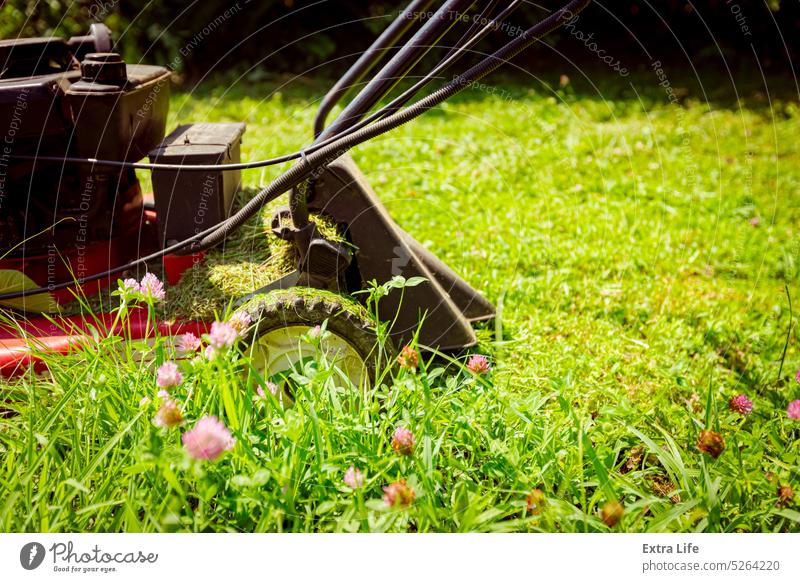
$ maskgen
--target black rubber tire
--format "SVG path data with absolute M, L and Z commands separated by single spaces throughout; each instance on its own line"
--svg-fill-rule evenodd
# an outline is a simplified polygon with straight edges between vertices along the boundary
M 393 364 L 395 356 L 395 350 L 391 340 L 387 338 L 382 351 L 378 349 L 374 322 L 363 312 L 363 308 L 352 299 L 329 292 L 320 292 L 319 296 L 315 296 L 313 289 L 304 288 L 294 294 L 291 290 L 274 291 L 263 296 L 254 298 L 239 310 L 247 313 L 253 323 L 246 339 L 247 343 L 251 344 L 261 336 L 273 330 L 297 325 L 313 327 L 327 321 L 326 329 L 345 340 L 356 352 L 365 364 L 370 383 L 375 386 L 377 372 Z M 379 366 L 381 358 L 384 365 Z

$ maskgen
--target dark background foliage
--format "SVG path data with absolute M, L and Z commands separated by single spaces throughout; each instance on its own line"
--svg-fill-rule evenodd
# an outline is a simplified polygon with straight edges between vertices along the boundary
M 91 22 L 104 21 L 113 29 L 119 50 L 129 59 L 169 65 L 189 79 L 198 79 L 209 73 L 233 70 L 257 77 L 275 72 L 309 72 L 328 77 L 341 72 L 407 2 L 359 0 L 209 0 L 132 2 L 117 0 L 53 0 L 47 1 L 4 1 L 0 13 L 0 37 L 11 38 L 18 36 L 72 35 L 84 33 Z M 800 29 L 800 0 L 597 0 L 582 17 L 576 28 L 630 69 L 643 68 L 656 59 L 666 62 L 691 62 L 693 66 L 738 69 L 749 64 L 768 69 L 789 70 L 797 54 Z M 572 60 L 590 62 L 597 58 L 580 39 L 563 31 L 547 39 L 549 44 Z M 510 25 L 526 27 L 547 9 L 561 4 L 550 0 L 529 3 L 511 17 Z M 553 51 L 531 51 L 523 64 L 544 63 L 553 58 Z M 508 35 L 497 31 L 484 47 L 495 46 L 508 39 Z M 450 36 L 463 34 L 466 24 Z

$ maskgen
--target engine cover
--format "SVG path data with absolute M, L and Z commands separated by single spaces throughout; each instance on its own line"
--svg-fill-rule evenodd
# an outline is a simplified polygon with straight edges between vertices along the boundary
M 65 255 L 91 243 L 135 234 L 142 220 L 143 201 L 134 170 L 25 159 L 19 157 L 65 156 L 132 161 L 139 161 L 164 138 L 168 108 L 170 72 L 164 66 L 126 65 L 116 53 L 85 51 L 93 49 L 107 49 L 107 42 L 78 37 L 80 43 L 49 38 L 0 41 L 0 56 L 7 64 L 0 76 L 0 132 L 4 136 L 0 148 L 0 257 L 59 253 Z

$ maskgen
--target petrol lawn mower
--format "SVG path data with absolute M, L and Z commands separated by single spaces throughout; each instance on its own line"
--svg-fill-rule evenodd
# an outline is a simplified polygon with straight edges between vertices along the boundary
M 13 319 L 0 330 L 0 371 L 7 376 L 41 366 L 34 354 L 43 351 L 67 351 L 81 345 L 98 321 L 114 334 L 110 316 L 66 315 L 65 306 L 77 296 L 94 297 L 125 276 L 143 270 L 161 272 L 170 286 L 179 286 L 182 277 L 201 268 L 210 255 L 229 246 L 239 230 L 269 203 L 288 191 L 288 206 L 275 209 L 269 231 L 290 250 L 294 266 L 243 296 L 228 298 L 251 316 L 252 353 L 267 376 L 288 368 L 303 354 L 297 343 L 310 328 L 327 321 L 327 348 L 353 381 L 363 381 L 376 338 L 366 315 L 352 298 L 372 281 L 382 283 L 398 276 L 421 283 L 387 295 L 380 302 L 377 317 L 392 324 L 388 333 L 396 346 L 415 338 L 423 348 L 460 351 L 477 343 L 472 324 L 494 317 L 493 305 L 393 221 L 347 152 L 353 147 L 408 122 L 474 84 L 582 10 L 591 0 L 572 0 L 424 98 L 407 105 L 413 97 L 471 51 L 476 44 L 498 28 L 522 2 L 489 2 L 477 11 L 475 0 L 447 0 L 431 11 L 433 0 L 413 0 L 325 95 L 314 123 L 314 141 L 305 149 L 273 159 L 239 162 L 244 123 L 194 123 L 180 126 L 166 136 L 170 73 L 165 67 L 126 63 L 114 50 L 111 33 L 103 24 L 93 24 L 88 35 L 69 39 L 39 38 L 0 41 L 0 128 L 5 138 L 0 150 L 0 306 L 14 311 Z M 237 208 L 241 170 L 294 161 L 292 167 Z M 440 62 L 389 102 L 372 111 L 431 49 L 447 52 Z M 161 334 L 205 333 L 207 322 L 191 318 L 165 319 L 157 324 Z M 129 338 L 143 339 L 153 332 L 144 312 L 132 318 Z M 325 124 L 328 114 L 352 88 L 364 85 L 329 126 Z M 152 171 L 153 197 L 143 195 L 135 170 Z M 438 43 L 456 24 L 469 27 L 450 48 Z M 382 63 L 367 83 L 362 80 Z

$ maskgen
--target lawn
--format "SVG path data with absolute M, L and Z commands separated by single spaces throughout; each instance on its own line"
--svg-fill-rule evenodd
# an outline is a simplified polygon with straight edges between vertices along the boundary
M 800 221 L 800 110 L 790 85 L 771 78 L 768 87 L 704 75 L 704 87 L 678 77 L 668 79 L 679 101 L 673 104 L 653 72 L 645 71 L 624 79 L 600 71 L 568 80 L 552 72 L 527 79 L 492 78 L 493 86 L 473 89 L 416 121 L 351 152 L 397 221 L 489 298 L 499 308 L 497 321 L 480 327 L 478 351 L 492 361 L 488 375 L 469 372 L 466 354 L 423 355 L 417 370 L 393 366 L 368 393 L 350 394 L 323 361 L 300 372 L 302 396 L 288 409 L 256 394 L 258 378 L 247 372 L 246 346 L 197 366 L 183 362 L 183 383 L 172 391 L 186 421 L 181 428 L 157 428 L 151 421 L 158 408 L 155 365 L 173 357 L 167 344 L 157 343 L 144 361 L 116 340 L 99 338 L 95 349 L 51 360 L 51 376 L 24 378 L 1 387 L 9 411 L 0 420 L 0 530 L 5 531 L 800 531 L 800 425 L 787 414 L 787 404 L 800 397 L 798 337 L 789 303 L 800 306 L 798 228 Z M 290 152 L 307 141 L 323 82 L 287 79 L 213 81 L 173 96 L 170 128 L 178 121 L 246 121 L 244 160 Z M 217 415 L 237 441 L 215 461 L 195 461 L 185 454 L 180 437 L 205 414 Z M 414 450 L 392 448 L 392 435 L 399 426 L 412 431 Z M 266 183 L 278 169 L 245 173 L 249 188 Z M 753 401 L 750 415 L 728 407 L 737 394 Z M 365 480 L 346 480 L 345 471 L 354 465 Z M 403 480 L 414 493 L 412 502 L 395 484 Z M 389 508 L 384 495 L 399 499 Z

